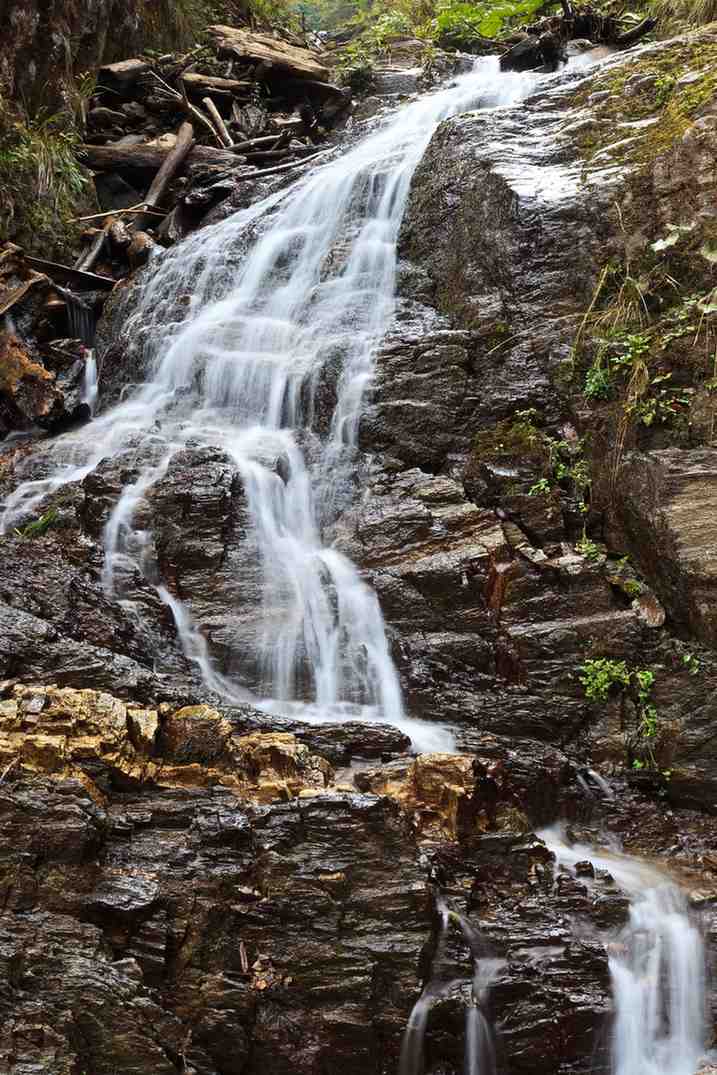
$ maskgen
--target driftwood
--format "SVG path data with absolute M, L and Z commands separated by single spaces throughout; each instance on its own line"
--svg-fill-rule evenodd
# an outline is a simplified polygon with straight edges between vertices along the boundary
M 237 176 L 237 181 L 252 180 L 275 174 L 281 173 L 305 164 L 320 157 L 324 156 L 332 151 L 333 147 L 326 150 L 322 150 L 288 163 L 250 173 L 242 174 Z
M 105 225 L 94 238 L 87 249 L 81 254 L 74 264 L 73 269 L 88 271 L 92 269 L 96 263 L 104 249 L 109 228 L 112 223 L 112 218 L 111 216 Z
M 282 84 L 282 90 L 287 91 L 290 95 L 307 96 L 319 102 L 323 102 L 328 100 L 339 99 L 349 105 L 351 96 L 348 91 L 330 82 L 305 79 L 287 79 Z
M 303 79 L 328 80 L 329 71 L 310 50 L 285 43 L 266 34 L 254 33 L 245 30 L 222 25 L 208 26 L 208 31 L 221 57 L 233 57 L 246 61 L 261 63 L 281 74 Z
M 251 152 L 246 154 L 246 159 L 248 163 L 259 163 L 267 161 L 283 160 L 296 155 L 292 150 L 285 148 L 284 149 L 259 151 Z
M 236 96 L 242 96 L 249 101 L 253 86 L 252 82 L 217 77 L 191 72 L 185 72 L 180 78 L 188 90 L 204 95 L 216 92 Z
M 194 130 L 192 124 L 188 122 L 184 122 L 179 129 L 176 143 L 162 163 L 151 185 L 144 202 L 144 209 L 154 209 L 160 202 L 169 184 L 181 166 L 194 145 Z M 142 231 L 151 218 L 149 214 L 144 213 L 136 216 L 130 225 L 131 231 Z
M 657 26 L 657 20 L 653 17 L 648 17 L 632 29 L 621 34 L 615 39 L 615 45 L 619 48 L 627 48 L 639 40 Z
M 236 153 L 247 153 L 255 150 L 264 149 L 277 148 L 277 143 L 283 135 L 283 131 L 280 135 L 273 134 L 259 137 L 241 142 L 233 143 L 229 148 Z M 288 132 L 290 137 L 291 132 Z
M 83 145 L 79 150 L 82 160 L 89 168 L 99 171 L 158 171 L 172 150 L 153 145 L 128 146 L 111 143 L 103 146 Z M 195 145 L 190 151 L 186 159 L 187 165 L 202 164 L 223 166 L 229 168 L 236 166 L 238 159 L 234 153 L 224 149 Z
M 207 96 L 202 99 L 202 103 L 205 107 L 211 121 L 223 146 L 228 148 L 232 146 L 233 141 L 226 127 L 225 123 L 211 97 Z
M 111 278 L 99 275 L 72 267 L 25 255 L 24 259 L 28 266 L 39 271 L 53 280 L 60 281 L 64 280 L 70 285 L 83 290 L 113 289 L 116 281 Z
M 98 82 L 101 87 L 106 87 L 123 94 L 132 89 L 150 70 L 149 62 L 135 58 L 119 62 L 105 65 L 98 70 Z

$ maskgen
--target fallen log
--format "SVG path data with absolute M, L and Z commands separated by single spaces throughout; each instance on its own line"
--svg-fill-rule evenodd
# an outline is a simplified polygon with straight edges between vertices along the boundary
M 265 169 L 255 171 L 251 173 L 241 174 L 236 177 L 236 182 L 241 182 L 247 180 L 253 180 L 280 173 L 301 166 L 317 158 L 322 157 L 333 151 L 333 146 L 330 149 L 318 151 L 302 158 L 288 163 Z
M 113 222 L 112 216 L 94 238 L 87 250 L 82 253 L 73 266 L 74 269 L 88 271 L 93 268 L 100 256 L 105 246 L 107 235 L 109 228 Z
M 615 45 L 619 48 L 626 48 L 635 43 L 656 27 L 657 23 L 657 19 L 653 17 L 648 17 L 633 28 L 619 35 L 615 40 Z
M 191 122 L 183 122 L 178 132 L 176 144 L 166 157 L 159 169 L 151 185 L 143 204 L 145 210 L 155 209 L 160 202 L 168 186 L 194 145 L 194 130 Z M 136 215 L 130 226 L 131 231 L 142 231 L 151 218 L 150 214 L 144 213 Z
M 154 145 L 128 146 L 112 143 L 101 146 L 84 145 L 79 148 L 78 152 L 83 162 L 91 169 L 98 171 L 158 171 L 166 158 L 172 150 Z M 186 159 L 187 165 L 202 164 L 220 165 L 229 168 L 237 165 L 238 159 L 236 154 L 225 149 L 220 149 L 207 146 L 195 145 L 190 151 Z
M 185 84 L 182 82 L 182 92 L 180 93 L 173 89 L 169 84 L 153 71 L 150 73 L 158 83 L 166 96 L 180 108 L 184 110 L 187 115 L 193 118 L 207 129 L 212 136 L 221 146 L 221 140 L 210 120 L 195 106 L 189 101 Z
M 305 79 L 287 79 L 282 82 L 282 90 L 290 94 L 299 95 L 303 97 L 309 96 L 319 102 L 323 102 L 330 99 L 338 99 L 350 102 L 351 95 L 349 91 L 330 82 Z
M 241 60 L 262 63 L 277 71 L 302 79 L 317 79 L 325 82 L 329 76 L 329 70 L 307 49 L 287 44 L 268 35 L 222 25 L 212 25 L 207 30 L 221 57 L 232 57 Z
M 227 148 L 236 153 L 247 153 L 256 150 L 266 148 L 276 148 L 275 144 L 282 135 L 270 134 L 272 135 L 262 136 L 241 142 L 234 143 Z
M 135 58 L 101 66 L 98 73 L 98 83 L 101 88 L 107 88 L 123 94 L 132 89 L 150 70 L 150 62 Z
M 211 121 L 223 146 L 229 148 L 231 147 L 233 141 L 219 112 L 211 98 L 212 97 L 206 96 L 202 100 Z
M 180 78 L 188 90 L 195 92 L 199 95 L 205 95 L 217 91 L 231 94 L 232 96 L 243 95 L 249 100 L 254 86 L 253 82 L 211 76 L 192 72 L 185 72 Z
M 269 162 L 277 160 L 283 160 L 296 155 L 291 149 L 285 148 L 283 149 L 258 151 L 247 153 L 246 158 L 247 163 L 260 163 L 265 161 Z
M 621 32 L 618 17 L 602 15 L 588 6 L 574 10 L 568 0 L 562 0 L 563 16 L 548 17 L 527 28 L 527 35 L 500 57 L 500 69 L 522 71 L 539 69 L 554 70 L 568 58 L 563 46 L 570 40 L 587 39 L 596 44 L 604 44 L 619 48 L 626 48 L 640 40 L 656 26 L 656 19 L 649 17 L 627 32 Z
M 79 289 L 92 290 L 102 289 L 111 290 L 116 283 L 114 279 L 46 260 L 24 255 L 24 259 L 28 266 L 39 271 L 55 281 L 63 280 Z

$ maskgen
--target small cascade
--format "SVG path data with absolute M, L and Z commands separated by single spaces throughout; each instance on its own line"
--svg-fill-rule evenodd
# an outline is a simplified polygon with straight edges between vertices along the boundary
M 615 1010 L 612 1035 L 611 1068 L 613 1075 L 696 1075 L 704 1049 L 705 981 L 705 954 L 700 932 L 690 918 L 684 893 L 667 877 L 654 867 L 619 853 L 597 852 L 589 846 L 568 844 L 560 832 L 554 829 L 539 834 L 560 864 L 572 869 L 577 862 L 588 859 L 597 867 L 607 870 L 631 900 L 629 921 L 611 948 L 609 963 Z
M 448 909 L 443 897 L 439 895 L 436 899 L 436 907 L 439 917 L 439 932 L 429 978 L 410 1014 L 402 1044 L 398 1075 L 423 1075 L 425 1035 L 431 1008 L 454 989 L 470 984 L 470 997 L 466 1005 L 465 1030 L 464 1075 L 495 1075 L 496 1069 L 493 1031 L 484 1011 L 490 987 L 503 961 L 487 956 L 478 933 L 465 916 Z M 471 950 L 472 978 L 443 978 L 441 970 L 449 927 L 451 920 L 458 926 Z
M 95 414 L 99 389 L 97 364 L 94 350 L 90 349 L 87 353 L 85 365 L 83 395 L 83 402 L 87 407 L 92 418 Z
M 70 335 L 73 339 L 79 339 L 86 347 L 91 347 L 94 341 L 96 326 L 95 316 L 91 308 L 78 296 L 68 289 L 64 288 L 57 288 L 66 302 L 68 326 Z

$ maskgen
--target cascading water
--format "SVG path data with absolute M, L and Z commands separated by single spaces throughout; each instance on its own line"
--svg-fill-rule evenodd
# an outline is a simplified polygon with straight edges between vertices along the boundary
M 531 91 L 538 75 L 499 73 L 496 59 L 488 59 L 449 88 L 416 101 L 340 157 L 283 190 L 176 246 L 147 269 L 141 298 L 128 323 L 143 350 L 149 374 L 144 384 L 81 432 L 60 437 L 53 447 L 56 464 L 48 477 L 23 483 L 7 500 L 1 522 L 3 532 L 60 486 L 83 478 L 105 458 L 128 457 L 135 466 L 137 443 L 151 444 L 151 460 L 120 496 L 106 527 L 104 581 L 108 594 L 122 597 L 122 576 L 128 567 L 145 575 L 171 610 L 187 657 L 196 663 L 210 687 L 229 699 L 247 699 L 245 691 L 213 670 L 208 650 L 188 608 L 147 570 L 147 539 L 133 524 L 138 504 L 185 446 L 218 446 L 233 460 L 243 482 L 263 565 L 263 623 L 255 642 L 265 704 L 281 711 L 301 698 L 303 719 L 345 719 L 357 713 L 404 727 L 419 749 L 452 749 L 451 733 L 406 718 L 377 599 L 349 560 L 322 540 L 350 474 L 363 392 L 372 371 L 373 355 L 393 313 L 397 238 L 413 173 L 439 120 L 470 107 L 491 108 L 515 103 Z M 336 375 L 334 413 L 320 436 L 314 428 L 317 385 Z M 309 669 L 312 684 L 299 683 L 299 669 Z
M 464 1075 L 495 1075 L 496 1067 L 493 1031 L 483 1011 L 493 979 L 504 961 L 486 956 L 479 935 L 466 917 L 448 909 L 443 897 L 436 896 L 436 908 L 439 918 L 439 931 L 430 976 L 410 1014 L 402 1044 L 398 1075 L 424 1075 L 424 1044 L 429 1015 L 432 1007 L 444 996 L 466 984 L 466 978 L 444 978 L 441 969 L 449 926 L 452 920 L 458 925 L 470 950 L 473 972 L 470 981 L 470 995 L 467 1000 L 465 1022 Z
M 591 847 L 568 844 L 557 829 L 539 834 L 561 865 L 572 867 L 578 862 L 588 859 L 596 866 L 607 870 L 631 899 L 629 922 L 612 948 L 609 962 L 615 1009 L 612 1039 L 612 1070 L 615 1075 L 695 1075 L 704 1051 L 705 984 L 705 956 L 700 932 L 690 919 L 684 894 L 664 874 L 642 862 L 618 853 L 596 853 Z

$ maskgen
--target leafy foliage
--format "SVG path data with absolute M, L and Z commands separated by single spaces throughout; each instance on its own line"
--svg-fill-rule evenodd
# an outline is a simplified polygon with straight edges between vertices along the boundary
M 619 661 L 608 658 L 598 658 L 586 661 L 582 667 L 580 679 L 586 698 L 591 701 L 603 702 L 607 701 L 610 689 L 615 685 L 625 687 L 629 685 L 631 674 L 624 660 Z
M 75 150 L 81 139 L 69 114 L 40 112 L 35 118 L 24 121 L 0 98 L 0 187 L 4 195 L 0 205 L 0 230 L 6 235 L 15 236 L 30 248 L 43 249 L 46 253 L 63 248 L 73 237 L 73 230 L 67 226 L 67 219 L 75 214 L 78 200 L 84 191 L 89 179 L 76 159 Z

